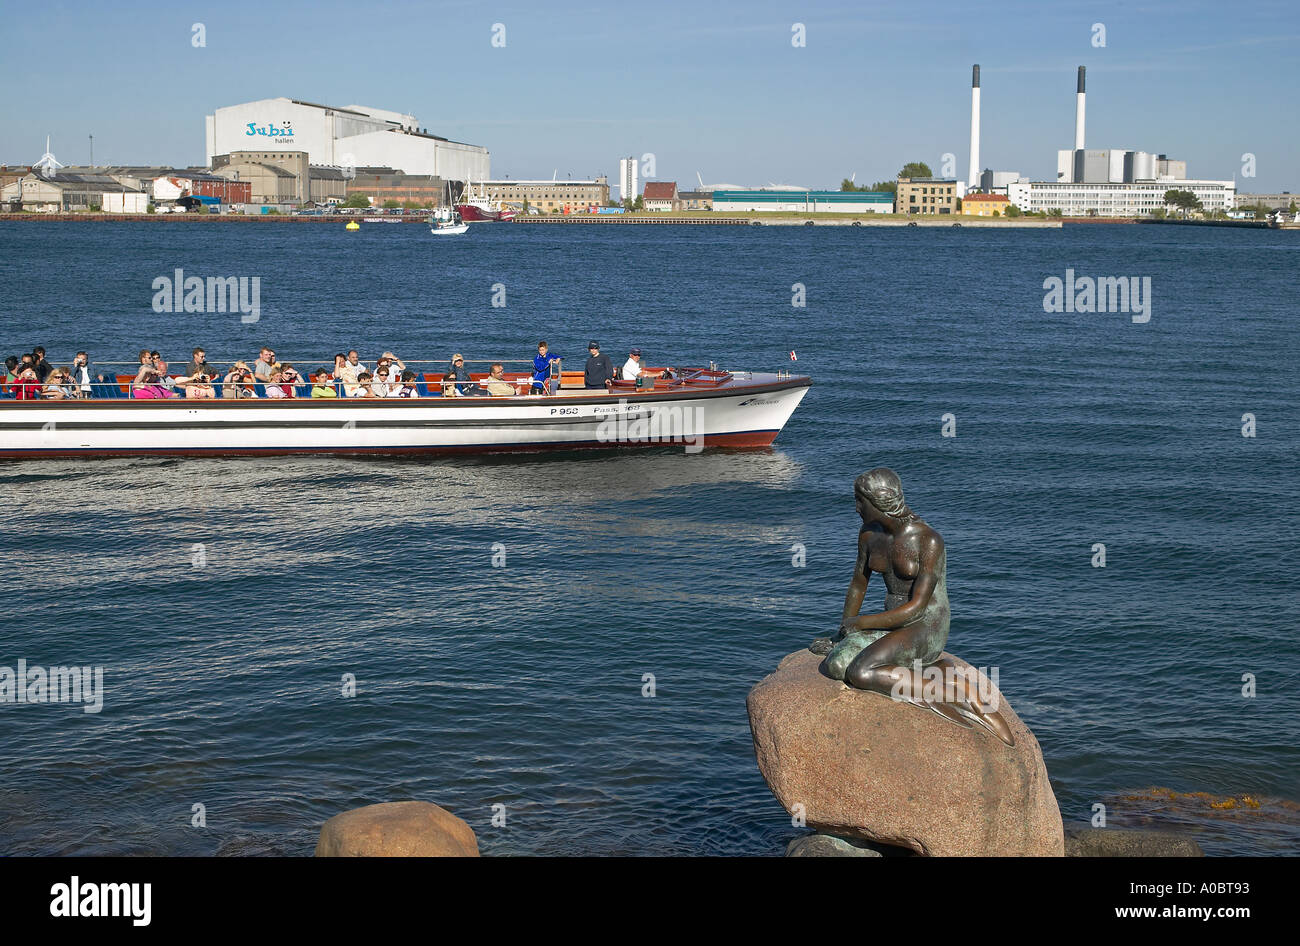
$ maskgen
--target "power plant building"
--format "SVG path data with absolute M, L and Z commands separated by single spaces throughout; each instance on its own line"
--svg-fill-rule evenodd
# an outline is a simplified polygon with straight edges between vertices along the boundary
M 1168 190 L 1189 190 L 1199 199 L 1207 212 L 1233 210 L 1236 184 L 1232 181 L 1186 180 L 1186 162 L 1142 151 L 1115 149 L 1087 149 L 1085 145 L 1085 118 L 1086 112 L 1085 67 L 1079 66 L 1077 80 L 1074 148 L 1058 151 L 1056 180 L 1035 182 L 1020 180 L 1006 183 L 1006 191 L 1011 202 L 1024 212 L 1059 212 L 1066 216 L 1130 217 L 1147 215 L 1166 206 L 1164 196 Z
M 1021 179 L 1020 173 L 1016 171 L 996 171 L 989 169 L 984 169 L 980 175 L 979 182 L 979 189 L 985 193 L 997 193 L 1006 194 L 1008 185 Z
M 447 140 L 422 129 L 414 116 L 365 106 L 332 107 L 280 97 L 219 108 L 206 117 L 206 166 L 211 167 L 216 156 L 241 152 L 278 150 L 307 153 L 309 164 L 347 169 L 361 166 L 390 167 L 412 174 L 434 176 L 457 181 L 483 180 L 490 175 L 490 154 L 485 147 Z
M 1199 199 L 1207 212 L 1228 211 L 1234 209 L 1235 183 L 1231 181 L 1167 180 L 1120 182 L 1018 182 L 1008 185 L 1008 195 L 1012 203 L 1024 212 L 1049 212 L 1058 210 L 1065 216 L 1133 217 L 1150 215 L 1154 210 L 1166 208 L 1165 193 L 1172 189 L 1190 191 Z

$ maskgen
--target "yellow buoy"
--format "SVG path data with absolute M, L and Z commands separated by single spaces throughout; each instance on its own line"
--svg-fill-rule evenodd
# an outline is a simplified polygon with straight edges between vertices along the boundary
M 352 221 L 347 223 L 345 229 L 348 230 L 360 230 L 360 225 L 356 221 Z

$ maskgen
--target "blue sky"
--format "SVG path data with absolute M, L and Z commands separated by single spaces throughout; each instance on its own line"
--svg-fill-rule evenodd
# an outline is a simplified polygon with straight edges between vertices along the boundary
M 1179 2 L 810 3 L 806 2 L 586 4 L 582 3 L 248 2 L 244 0 L 117 4 L 0 0 L 0 163 L 29 163 L 41 156 L 47 133 L 61 162 L 86 164 L 91 133 L 97 163 L 189 164 L 204 161 L 204 117 L 216 107 L 280 95 L 339 106 L 356 103 L 412 113 L 434 133 L 490 148 L 493 177 L 616 176 L 619 155 L 654 153 L 659 179 L 752 185 L 772 183 L 831 188 L 853 173 L 861 183 L 891 177 L 906 160 L 926 160 L 937 173 L 943 153 L 954 154 L 957 174 L 964 177 L 968 159 L 970 65 L 982 64 L 982 165 L 1053 180 L 1056 150 L 1073 144 L 1075 68 L 1088 66 L 1088 146 L 1141 149 L 1187 160 L 1190 177 L 1237 180 L 1240 191 L 1300 190 L 1300 4 L 1286 0 L 1235 3 Z M 505 48 L 490 45 L 495 22 L 506 25 Z M 806 47 L 790 44 L 795 22 L 806 25 Z M 1256 178 L 1242 178 L 1245 153 L 1256 155 Z M 190 43 L 195 22 L 205 25 L 206 48 Z M 1106 46 L 1093 46 L 1093 23 L 1104 23 Z

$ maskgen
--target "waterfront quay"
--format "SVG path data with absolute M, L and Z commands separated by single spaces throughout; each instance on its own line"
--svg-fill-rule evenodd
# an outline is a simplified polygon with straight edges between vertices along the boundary
M 760 214 L 741 216 L 707 214 L 689 215 L 655 213 L 634 214 L 519 215 L 509 222 L 517 224 L 542 225 L 685 225 L 708 226 L 785 226 L 956 227 L 1042 229 L 1058 229 L 1063 225 L 1060 219 L 993 219 L 976 217 L 912 218 L 874 214 L 858 217 L 830 214 Z M 0 221 L 61 222 L 226 222 L 329 223 L 426 223 L 427 212 L 398 215 L 290 214 L 179 214 L 43 213 L 0 213 Z
M 990 228 L 1021 228 L 1056 229 L 1062 226 L 1061 220 L 1027 220 L 1021 219 L 995 220 L 977 217 L 954 219 L 950 217 L 921 219 L 874 214 L 849 218 L 841 215 L 798 214 L 784 215 L 760 213 L 747 217 L 702 215 L 694 216 L 664 214 L 618 215 L 518 216 L 511 222 L 519 224 L 605 224 L 775 226 L 798 226 L 945 227 L 964 226 Z

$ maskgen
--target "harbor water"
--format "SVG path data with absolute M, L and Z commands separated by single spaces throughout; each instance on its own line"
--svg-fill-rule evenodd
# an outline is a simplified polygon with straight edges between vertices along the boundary
M 946 537 L 953 654 L 997 671 L 1000 689 L 1037 736 L 1066 822 L 1089 823 L 1103 806 L 1110 826 L 1176 828 L 1214 854 L 1294 853 L 1300 844 L 1296 569 L 1300 548 L 1295 282 L 1300 243 L 1292 232 L 1102 225 L 1046 230 L 475 225 L 464 237 L 433 239 L 423 227 L 172 223 L 0 223 L 0 339 L 6 355 L 44 344 L 57 364 L 84 348 L 97 365 L 157 347 L 178 370 L 197 344 L 221 367 L 266 345 L 304 370 L 354 346 L 369 365 L 383 349 L 413 359 L 529 358 L 542 338 L 575 369 L 593 338 L 619 363 L 637 345 L 650 363 L 797 370 L 816 382 L 772 450 L 749 452 L 661 450 L 534 457 L 53 460 L 0 464 L 0 523 L 10 552 L 0 578 L 0 666 L 102 666 L 103 709 L 48 703 L 0 705 L 0 852 L 11 854 L 310 854 L 324 819 L 361 804 L 413 798 L 437 802 L 471 823 L 486 854 L 779 854 L 796 829 L 756 771 L 744 695 L 787 654 L 836 629 L 855 555 L 854 476 L 876 465 L 897 469 L 912 507 Z M 227 312 L 155 312 L 155 278 L 259 277 L 258 320 Z M 1149 276 L 1149 321 L 1125 312 L 1045 312 L 1046 279 Z

